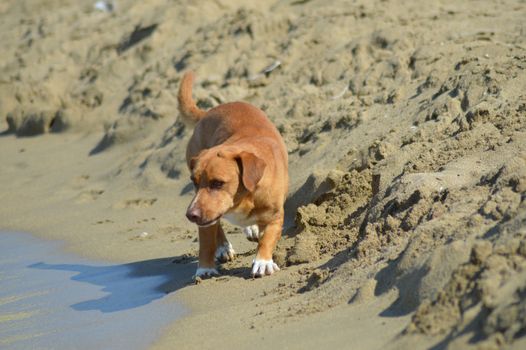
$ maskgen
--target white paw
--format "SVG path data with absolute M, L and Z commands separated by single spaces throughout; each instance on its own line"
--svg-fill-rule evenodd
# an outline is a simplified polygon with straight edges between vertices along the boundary
M 194 277 L 209 277 L 217 275 L 219 275 L 218 271 L 214 268 L 204 268 L 198 267 L 197 269 Z
M 243 231 L 249 241 L 252 241 L 257 242 L 262 235 L 263 234 L 260 235 L 259 229 L 258 225 L 252 225 L 243 228 Z
M 266 275 L 270 275 L 275 272 L 280 270 L 276 263 L 274 263 L 272 259 L 268 260 L 256 259 L 253 261 L 252 270 L 252 275 L 255 277 L 260 277 Z
M 226 241 L 224 243 L 217 248 L 215 253 L 215 257 L 218 261 L 223 263 L 229 261 L 233 260 L 235 255 L 235 252 L 230 242 Z

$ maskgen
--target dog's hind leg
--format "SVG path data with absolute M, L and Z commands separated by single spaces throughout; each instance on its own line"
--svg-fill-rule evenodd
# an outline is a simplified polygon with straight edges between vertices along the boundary
M 218 262 L 223 263 L 233 260 L 235 256 L 235 252 L 233 248 L 231 243 L 228 241 L 220 223 L 218 223 L 217 236 L 217 248 L 215 252 L 215 257 Z
M 262 235 L 262 231 L 260 232 L 258 225 L 250 225 L 252 226 L 247 226 L 243 228 L 243 232 L 249 241 L 258 242 L 260 238 Z

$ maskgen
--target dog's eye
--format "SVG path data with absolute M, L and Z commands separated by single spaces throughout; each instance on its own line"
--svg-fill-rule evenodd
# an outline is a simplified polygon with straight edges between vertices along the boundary
M 217 180 L 212 180 L 210 183 L 210 188 L 215 189 L 221 189 L 223 187 L 224 183 L 223 181 Z

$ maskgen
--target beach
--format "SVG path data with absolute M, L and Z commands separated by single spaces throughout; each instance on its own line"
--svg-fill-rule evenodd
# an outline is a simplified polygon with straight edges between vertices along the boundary
M 246 1 L 224 0 L 192 2 L 160 0 L 130 1 L 4 0 L 0 6 L 0 181 L 0 231 L 29 233 L 40 241 L 59 245 L 64 265 L 68 259 L 86 259 L 92 265 L 141 267 L 142 276 L 163 277 L 163 292 L 147 307 L 160 303 L 175 314 L 154 325 L 159 330 L 138 348 L 171 349 L 315 348 L 354 349 L 520 349 L 526 347 L 526 239 L 526 2 L 518 0 L 491 1 L 324 1 L 310 0 Z M 285 207 L 285 228 L 273 258 L 282 270 L 271 276 L 253 279 L 249 271 L 257 246 L 246 239 L 240 228 L 223 221 L 225 231 L 237 254 L 236 260 L 219 266 L 220 276 L 194 283 L 192 277 L 197 265 L 197 228 L 184 217 L 194 192 L 184 154 L 192 131 L 178 119 L 177 90 L 184 71 L 195 71 L 194 98 L 203 110 L 231 101 L 246 101 L 263 110 L 281 133 L 289 154 L 289 191 Z M 111 312 L 116 316 L 134 317 L 134 307 Z M 131 338 L 138 331 L 131 326 L 120 331 Z M 16 320 L 0 318 L 1 323 L 15 327 Z M 118 305 L 123 296 L 117 292 L 110 305 Z M 93 329 L 94 338 L 111 325 Z M 127 288 L 142 295 L 133 282 Z M 66 275 L 54 277 L 77 283 Z

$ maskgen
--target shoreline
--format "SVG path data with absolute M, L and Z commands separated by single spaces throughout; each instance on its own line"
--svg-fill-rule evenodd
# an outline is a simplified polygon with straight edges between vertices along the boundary
M 159 329 L 170 324 L 176 319 L 184 317 L 189 312 L 178 302 L 164 302 L 165 289 L 175 287 L 174 281 L 168 281 L 175 275 L 167 268 L 172 268 L 170 262 L 163 259 L 126 264 L 110 264 L 78 257 L 63 251 L 64 242 L 53 240 L 44 240 L 28 233 L 0 231 L 0 237 L 2 253 L 0 275 L 3 287 L 0 293 L 0 322 L 2 326 L 0 333 L 0 344 L 10 349 L 40 348 L 45 349 L 65 348 L 91 349 L 102 344 L 111 344 L 111 349 L 141 349 L 150 347 L 161 333 Z

